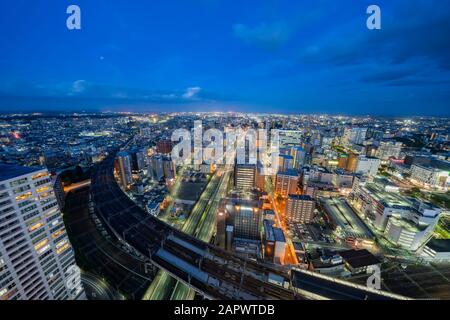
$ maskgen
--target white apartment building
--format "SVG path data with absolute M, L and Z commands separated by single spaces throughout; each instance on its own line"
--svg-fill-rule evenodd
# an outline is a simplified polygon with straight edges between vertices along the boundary
M 74 254 L 64 226 L 62 215 L 59 209 L 48 170 L 44 168 L 34 168 L 0 164 L 0 300 L 38 300 L 47 299 L 51 300 L 80 299 L 86 298 L 81 284 L 80 271 L 75 263 Z
M 449 172 L 447 171 L 427 166 L 417 165 L 419 164 L 413 164 L 410 169 L 411 175 L 411 179 L 416 182 L 425 186 L 447 190 L 449 182 L 450 182 L 449 177 Z
M 284 172 L 280 172 L 276 175 L 275 190 L 276 193 L 286 197 L 290 194 L 296 194 L 298 190 L 298 185 L 299 177 L 297 171 L 293 170 L 289 170 Z
M 369 157 L 361 155 L 358 158 L 357 164 L 355 172 L 358 174 L 368 175 L 371 176 L 375 176 L 377 173 L 380 166 L 380 159 L 372 157 Z
M 350 144 L 362 144 L 363 142 L 366 138 L 367 132 L 367 128 L 359 127 L 356 127 L 352 128 L 346 128 L 341 139 L 342 144 L 346 146 Z
M 380 159 L 384 161 L 388 160 L 391 157 L 393 157 L 399 160 L 401 151 L 403 145 L 402 142 L 390 141 L 381 141 L 379 146 L 376 152 L 376 156 Z
M 360 185 L 354 189 L 355 199 L 355 205 L 359 208 L 378 230 L 384 232 L 387 238 L 392 242 L 412 251 L 418 250 L 429 238 L 439 220 L 442 210 L 429 203 L 408 199 L 389 190 L 389 185 L 383 189 L 380 185 L 373 183 L 367 183 L 364 185 Z

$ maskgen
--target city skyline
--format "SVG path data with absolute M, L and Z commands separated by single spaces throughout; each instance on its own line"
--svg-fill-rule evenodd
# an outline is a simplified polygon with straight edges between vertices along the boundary
M 282 320 L 303 311 L 302 304 L 314 300 L 450 300 L 450 41 L 450 2 L 434 0 L 315 0 L 252 0 L 243 2 L 215 0 L 132 1 L 106 0 L 0 1 L 0 179 L 0 305 L 21 300 L 115 300 L 142 300 L 145 307 L 173 317 L 205 318 L 264 316 Z M 349 313 L 346 309 L 327 308 L 331 316 Z M 310 312 L 322 315 L 322 309 L 310 308 Z
M 123 111 L 150 112 L 190 110 L 195 111 L 228 111 L 298 113 L 318 113 L 360 115 L 366 114 L 403 116 L 414 115 L 448 116 L 450 69 L 446 32 L 449 28 L 450 4 L 434 1 L 419 1 L 414 5 L 407 1 L 378 1 L 382 14 L 382 30 L 367 30 L 366 25 L 368 1 L 358 3 L 322 1 L 316 3 L 285 1 L 281 4 L 269 1 L 261 4 L 255 2 L 230 6 L 222 1 L 192 1 L 170 4 L 138 2 L 132 8 L 119 2 L 78 2 L 81 9 L 81 30 L 68 30 L 65 25 L 67 2 L 44 5 L 19 1 L 13 5 L 1 3 L 0 35 L 5 41 L 5 49 L 0 54 L 0 112 L 21 111 Z

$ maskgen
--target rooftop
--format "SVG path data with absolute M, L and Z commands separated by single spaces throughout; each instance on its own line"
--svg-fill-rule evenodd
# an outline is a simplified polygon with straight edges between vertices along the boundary
M 450 252 L 450 239 L 431 239 L 427 244 L 427 246 L 436 252 Z
M 11 179 L 34 172 L 44 169 L 43 167 L 29 167 L 14 165 L 0 164 L 0 181 L 8 180 Z
M 363 250 L 350 250 L 339 252 L 340 255 L 343 259 L 346 262 L 353 268 L 359 268 L 372 265 L 379 264 L 380 260 L 367 250 L 365 249 L 361 249 Z
M 279 175 L 284 175 L 297 177 L 300 174 L 296 171 L 298 170 L 293 169 L 289 169 L 285 171 L 281 171 L 276 174 Z
M 203 191 L 206 184 L 205 182 L 189 182 L 183 181 L 180 185 L 179 191 L 178 194 L 177 199 L 184 200 L 192 201 L 196 201 L 200 196 Z
M 375 199 L 381 203 L 386 207 L 402 209 L 407 210 L 412 210 L 411 204 L 403 197 L 399 195 L 392 192 L 387 192 L 381 188 L 381 186 L 375 183 L 366 183 L 365 187 L 371 194 Z
M 289 197 L 289 199 L 297 200 L 314 201 L 314 200 L 311 196 L 307 195 L 300 195 L 290 194 Z
M 282 229 L 277 227 L 275 227 L 273 228 L 275 239 L 276 241 L 281 242 L 286 242 L 284 234 Z

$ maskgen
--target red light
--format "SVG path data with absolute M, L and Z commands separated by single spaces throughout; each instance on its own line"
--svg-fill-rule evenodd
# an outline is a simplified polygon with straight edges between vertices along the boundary
M 16 139 L 21 139 L 21 136 L 19 132 L 12 132 L 12 136 Z

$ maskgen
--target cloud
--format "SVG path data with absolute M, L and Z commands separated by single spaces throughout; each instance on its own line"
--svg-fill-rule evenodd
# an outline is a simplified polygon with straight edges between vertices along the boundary
M 286 23 L 280 22 L 270 24 L 262 23 L 255 27 L 250 27 L 243 24 L 237 24 L 233 25 L 233 32 L 235 37 L 249 44 L 255 44 L 267 49 L 275 49 L 283 45 L 291 38 L 293 31 Z
M 71 92 L 69 93 L 74 93 L 79 94 L 77 93 L 82 93 L 86 90 L 86 86 L 87 84 L 85 80 L 77 80 L 72 83 L 72 85 Z
M 374 83 L 390 81 L 394 81 L 407 78 L 413 76 L 417 73 L 413 70 L 385 70 L 385 71 L 373 73 L 369 75 L 364 76 L 362 79 L 363 81 L 368 82 Z
M 201 102 L 209 103 L 213 101 L 225 99 L 224 97 L 213 92 L 204 91 L 201 87 L 197 86 L 189 87 L 185 89 L 175 90 L 156 90 L 104 84 L 93 83 L 85 80 L 77 80 L 72 82 L 48 83 L 38 84 L 30 82 L 0 82 L 0 96 L 7 96 L 64 99 L 86 99 L 130 102 L 138 102 L 168 104 L 198 103 Z
M 345 28 L 331 32 L 326 36 L 322 37 L 320 41 L 313 43 L 305 50 L 302 57 L 305 62 L 327 63 L 337 65 L 337 66 L 363 64 L 367 62 L 395 65 L 400 65 L 415 60 L 426 60 L 433 65 L 443 70 L 450 71 L 450 44 L 448 40 L 448 31 L 450 27 L 450 8 L 445 6 L 440 10 L 435 10 L 437 3 L 431 1 L 427 4 L 423 1 L 420 12 L 405 14 L 411 6 L 409 2 L 398 2 L 396 7 L 391 12 L 383 14 L 383 22 L 381 31 L 370 31 L 361 26 L 361 21 L 352 22 Z
M 188 87 L 185 92 L 182 96 L 185 99 L 192 99 L 196 98 L 197 94 L 201 91 L 201 88 L 199 87 Z

